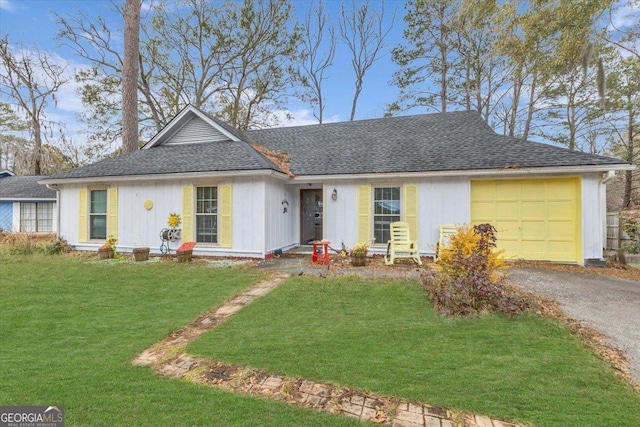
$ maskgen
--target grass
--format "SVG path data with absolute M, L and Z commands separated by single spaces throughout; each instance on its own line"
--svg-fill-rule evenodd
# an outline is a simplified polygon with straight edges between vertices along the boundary
M 556 323 L 530 315 L 513 320 L 500 316 L 487 316 L 469 320 L 444 318 L 433 312 L 419 284 L 407 282 L 363 281 L 351 278 L 317 279 L 303 277 L 293 279 L 244 309 L 235 316 L 188 346 L 187 352 L 271 371 L 349 386 L 484 414 L 500 419 L 519 421 L 541 426 L 630 426 L 640 424 L 640 396 L 618 379 L 610 368 L 584 348 L 577 338 Z
M 132 357 L 179 327 L 185 325 L 207 309 L 220 303 L 255 282 L 258 276 L 248 270 L 209 268 L 204 265 L 186 265 L 174 263 L 115 263 L 108 261 L 85 261 L 62 256 L 9 256 L 0 252 L 0 405 L 65 405 L 66 426 L 248 426 L 337 426 L 356 425 L 354 421 L 288 405 L 226 392 L 182 381 L 165 379 L 148 368 L 131 366 Z

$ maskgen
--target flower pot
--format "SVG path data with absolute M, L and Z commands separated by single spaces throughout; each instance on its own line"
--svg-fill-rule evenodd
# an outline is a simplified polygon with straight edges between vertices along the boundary
M 176 253 L 178 262 L 187 262 L 191 261 L 192 257 L 192 250 L 187 250 L 183 251 L 178 250 Z
M 102 259 L 113 259 L 114 257 L 114 252 L 112 248 L 99 248 L 99 258 Z
M 147 261 L 149 257 L 150 249 L 149 247 L 143 247 L 141 248 L 134 248 L 133 251 L 134 257 L 136 261 Z
M 366 264 L 366 254 L 352 254 L 351 257 L 351 264 L 354 266 L 365 266 Z

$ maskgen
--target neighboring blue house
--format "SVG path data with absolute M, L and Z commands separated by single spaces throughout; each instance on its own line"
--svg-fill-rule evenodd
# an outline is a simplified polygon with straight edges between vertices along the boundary
M 4 232 L 27 232 L 52 233 L 57 231 L 56 192 L 37 182 L 43 176 L 16 176 L 11 171 L 0 171 L 0 229 Z

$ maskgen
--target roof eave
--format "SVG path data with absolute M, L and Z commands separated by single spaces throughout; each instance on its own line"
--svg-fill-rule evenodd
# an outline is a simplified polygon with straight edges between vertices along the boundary
M 0 202 L 54 202 L 56 201 L 56 197 L 49 198 L 35 197 L 0 197 Z
M 584 165 L 578 166 L 505 168 L 456 170 L 405 172 L 396 172 L 353 174 L 298 175 L 292 178 L 293 181 L 316 182 L 322 182 L 330 180 L 383 179 L 413 178 L 430 177 L 454 177 L 458 176 L 473 177 L 486 177 L 499 175 L 510 176 L 516 176 L 538 174 L 544 175 L 557 174 L 582 173 L 635 170 L 636 166 L 628 164 L 612 164 L 606 165 Z
M 137 175 L 115 176 L 81 177 L 79 178 L 52 178 L 37 182 L 41 184 L 64 184 L 87 183 L 99 183 L 128 182 L 157 180 L 197 179 L 215 178 L 219 179 L 239 177 L 262 176 L 270 176 L 285 180 L 291 179 L 286 174 L 269 169 L 261 169 L 259 170 L 221 171 L 193 172 Z

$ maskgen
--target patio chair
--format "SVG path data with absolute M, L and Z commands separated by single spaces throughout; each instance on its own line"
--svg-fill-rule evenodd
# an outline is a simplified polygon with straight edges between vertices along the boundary
M 409 229 L 408 223 L 404 222 L 394 222 L 390 224 L 390 230 L 391 238 L 387 244 L 387 252 L 384 258 L 386 265 L 393 265 L 396 258 L 411 258 L 419 265 L 423 265 L 419 254 L 418 243 L 410 240 Z
M 436 249 L 434 259 L 434 261 L 437 261 L 439 257 L 439 252 L 441 247 L 449 245 L 450 240 L 450 236 L 457 233 L 457 228 L 456 224 L 450 223 L 448 224 L 444 224 L 440 225 L 439 230 L 439 239 L 436 245 Z

